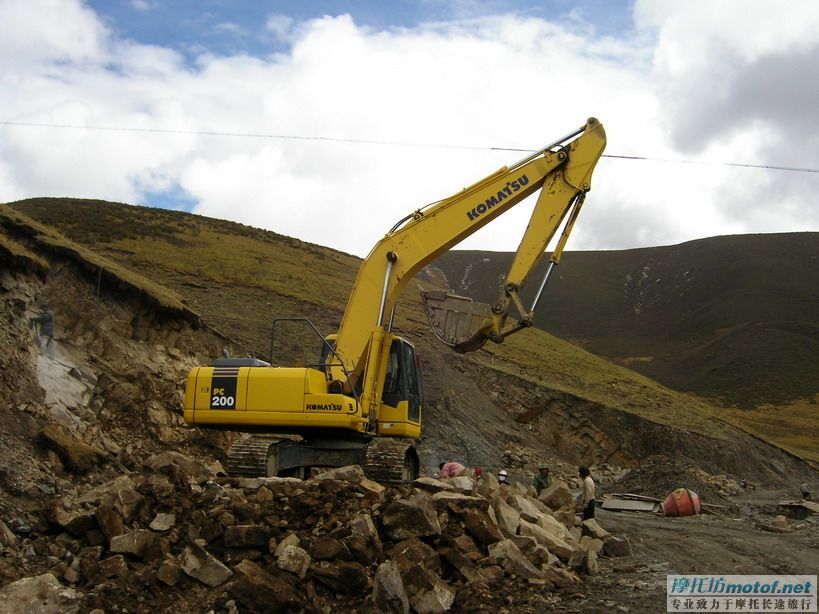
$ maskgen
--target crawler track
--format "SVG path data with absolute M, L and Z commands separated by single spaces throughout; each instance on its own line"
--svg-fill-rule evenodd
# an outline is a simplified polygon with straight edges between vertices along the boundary
M 339 456 L 339 446 L 328 446 L 326 441 L 315 446 L 298 435 L 282 434 L 255 434 L 243 436 L 231 446 L 225 464 L 226 472 L 232 476 L 255 477 L 269 477 L 280 474 L 277 463 L 277 446 L 296 443 L 301 447 L 311 449 L 310 461 L 305 462 L 305 473 L 310 466 L 323 467 L 332 467 L 350 464 L 360 463 L 368 478 L 380 483 L 394 485 L 412 481 L 417 477 L 419 461 L 412 440 L 400 438 L 374 437 L 367 443 L 359 441 L 357 445 L 359 451 L 350 456 Z

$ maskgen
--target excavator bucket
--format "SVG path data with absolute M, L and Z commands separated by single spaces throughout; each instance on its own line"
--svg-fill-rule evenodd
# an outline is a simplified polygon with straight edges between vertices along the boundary
M 484 303 L 476 302 L 469 298 L 448 293 L 442 290 L 422 290 L 421 295 L 422 303 L 430 324 L 438 339 L 458 352 L 463 353 L 478 349 L 484 345 L 488 338 L 486 332 L 491 326 L 491 307 Z

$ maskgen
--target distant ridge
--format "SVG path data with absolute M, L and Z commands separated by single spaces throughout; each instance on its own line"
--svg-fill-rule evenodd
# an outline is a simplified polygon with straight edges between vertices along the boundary
M 536 325 L 549 332 L 642 373 L 671 388 L 719 399 L 725 404 L 746 407 L 812 398 L 819 393 L 819 232 L 723 236 L 693 241 L 674 246 L 615 251 L 566 252 L 536 310 Z M 488 303 L 495 299 L 489 285 L 496 287 L 510 263 L 512 254 L 474 251 L 451 251 L 433 263 L 447 277 L 454 291 Z M 545 269 L 543 262 L 528 285 L 537 286 Z

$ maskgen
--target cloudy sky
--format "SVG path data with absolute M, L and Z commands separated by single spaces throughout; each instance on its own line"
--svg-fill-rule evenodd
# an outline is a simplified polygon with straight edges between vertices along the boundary
M 815 0 L 635 0 L 402 0 L 302 1 L 222 0 L 0 0 L 0 202 L 39 196 L 84 197 L 178 209 L 255 226 L 363 256 L 396 221 L 413 210 L 450 194 L 582 125 L 589 116 L 598 117 L 606 127 L 609 143 L 568 249 L 616 249 L 671 244 L 712 235 L 819 230 L 819 3 Z M 470 249 L 514 250 L 530 215 L 526 202 L 460 245 Z

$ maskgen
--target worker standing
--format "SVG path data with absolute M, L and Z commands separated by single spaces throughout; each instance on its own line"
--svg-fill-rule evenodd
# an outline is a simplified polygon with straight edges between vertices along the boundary
M 544 465 L 539 466 L 539 473 L 535 477 L 533 481 L 533 486 L 536 492 L 536 495 L 539 496 L 541 492 L 551 486 L 550 471 L 548 467 Z
M 578 472 L 581 479 L 581 493 L 579 506 L 582 511 L 582 520 L 593 519 L 595 514 L 595 484 L 591 477 L 589 468 L 586 466 L 580 466 Z

